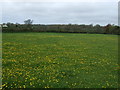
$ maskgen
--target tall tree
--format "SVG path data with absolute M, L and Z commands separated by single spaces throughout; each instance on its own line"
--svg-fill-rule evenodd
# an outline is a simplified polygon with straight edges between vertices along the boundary
M 25 27 L 25 31 L 32 31 L 33 29 L 32 25 L 33 21 L 34 20 L 29 19 L 24 21 L 26 29 Z

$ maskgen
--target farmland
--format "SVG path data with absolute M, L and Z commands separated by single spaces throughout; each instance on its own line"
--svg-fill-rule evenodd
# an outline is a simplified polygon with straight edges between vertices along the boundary
M 3 88 L 117 88 L 118 86 L 118 73 L 117 75 L 118 67 L 118 37 L 117 35 L 95 34 L 91 34 L 59 33 L 3 33 L 3 43 L 2 45 L 3 49 L 2 70 L 3 74 L 2 75 L 3 79 L 2 80 L 2 84 Z

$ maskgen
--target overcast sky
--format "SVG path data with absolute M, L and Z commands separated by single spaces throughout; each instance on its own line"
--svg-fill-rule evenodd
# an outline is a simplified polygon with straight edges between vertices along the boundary
M 24 20 L 28 19 L 32 19 L 36 25 L 36 23 L 43 24 L 70 24 L 68 23 L 77 24 L 96 24 L 105 25 L 109 23 L 112 24 L 118 24 L 118 0 L 83 0 L 61 0 L 49 0 L 51 1 L 46 0 L 42 1 L 34 0 L 24 1 L 26 0 L 4 0 L 4 2 L 1 0 L 0 4 L 0 8 L 2 5 L 2 10 L 0 13 L 1 18 L 0 18 L 2 23 L 5 22 L 20 23 L 24 23 Z

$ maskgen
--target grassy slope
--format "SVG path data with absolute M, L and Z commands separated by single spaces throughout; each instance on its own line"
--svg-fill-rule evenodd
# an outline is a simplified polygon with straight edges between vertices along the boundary
M 95 88 L 108 87 L 112 87 L 116 88 L 117 86 L 117 68 L 118 66 L 117 61 L 118 55 L 117 57 L 118 48 L 117 35 L 113 35 L 93 34 L 85 34 L 53 33 L 3 33 L 3 86 L 12 88 L 10 87 L 22 88 L 20 87 L 26 88 L 24 87 L 31 88 L 33 87 L 42 88 L 40 87 L 47 88 L 51 87 L 56 88 L 61 88 L 65 87 L 74 88 Z

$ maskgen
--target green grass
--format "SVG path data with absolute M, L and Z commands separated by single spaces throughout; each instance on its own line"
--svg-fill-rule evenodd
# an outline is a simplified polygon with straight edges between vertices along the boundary
M 117 88 L 118 86 L 118 77 L 117 73 L 118 69 L 118 36 L 116 35 L 94 34 L 83 34 L 61 33 L 3 33 L 3 59 L 2 63 L 3 71 L 3 82 L 2 80 L 3 87 L 12 88 Z

